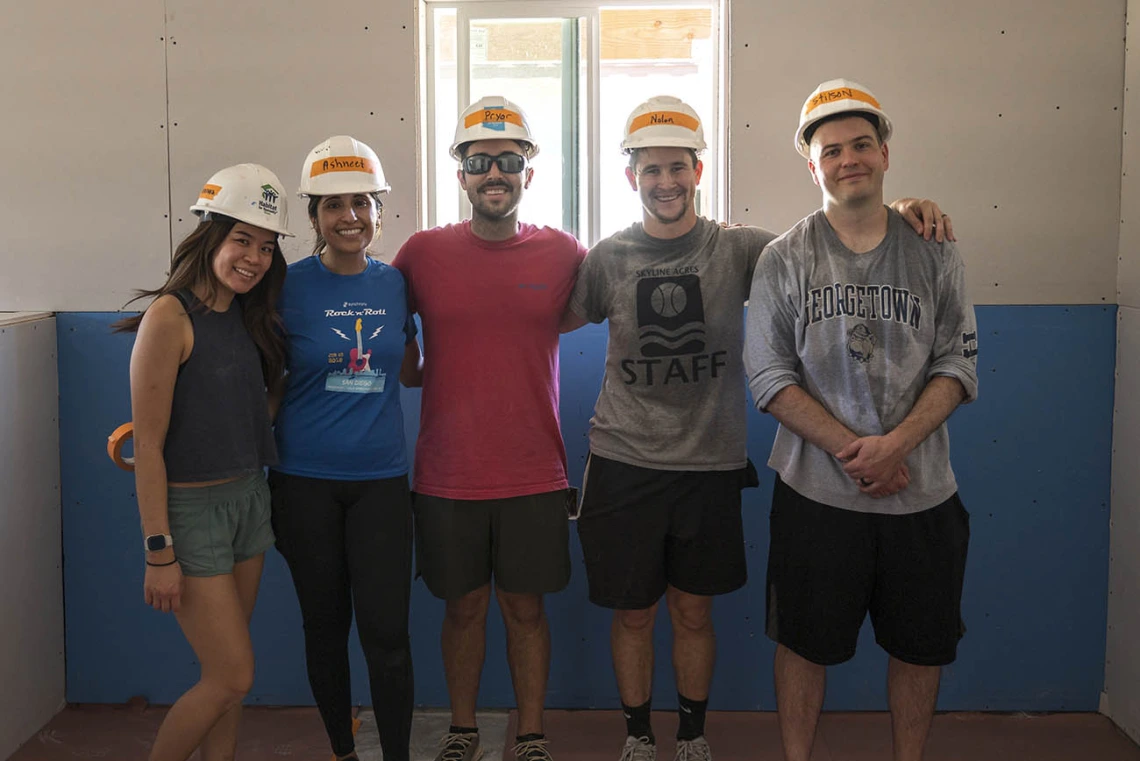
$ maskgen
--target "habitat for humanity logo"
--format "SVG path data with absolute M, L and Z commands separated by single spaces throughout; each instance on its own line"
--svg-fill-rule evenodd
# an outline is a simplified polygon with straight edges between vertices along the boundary
M 266 184 L 261 187 L 263 192 L 262 199 L 259 203 L 259 208 L 268 213 L 276 215 L 278 212 L 277 202 L 279 194 L 277 190 L 270 184 Z

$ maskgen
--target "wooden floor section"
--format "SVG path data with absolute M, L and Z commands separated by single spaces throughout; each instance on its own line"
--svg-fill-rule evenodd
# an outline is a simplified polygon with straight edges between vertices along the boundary
M 1140 748 L 1103 716 L 1092 714 L 1010 715 L 1002 714 L 952 713 L 937 715 L 927 750 L 926 761 L 1140 761 Z M 166 710 L 159 707 L 73 706 L 64 710 L 7 761 L 73 761 L 78 758 L 114 761 L 145 761 L 154 733 Z M 245 711 L 237 761 L 328 761 L 330 754 L 319 716 L 313 708 L 250 708 Z M 546 718 L 547 734 L 555 761 L 617 761 L 625 737 L 624 723 L 618 711 L 548 711 Z M 835 713 L 822 716 L 813 761 L 890 761 L 890 717 L 882 713 Z M 706 730 L 716 761 L 782 761 L 776 717 L 773 713 L 715 712 L 709 715 Z M 493 712 L 480 718 L 488 760 L 498 756 L 511 761 L 515 717 Z M 417 712 L 412 736 L 415 761 L 431 761 L 439 732 L 447 726 L 446 712 Z M 655 712 L 653 719 L 661 761 L 672 759 L 676 717 L 672 712 Z M 381 761 L 371 712 L 362 711 L 358 745 L 361 761 Z
M 1008 714 L 949 713 L 936 716 L 927 746 L 926 761 L 1140 761 L 1140 748 L 1105 717 L 1097 714 L 1012 715 Z M 555 711 L 547 713 L 546 728 L 557 761 L 617 761 L 625 738 L 625 724 L 619 711 Z M 821 718 L 812 761 L 891 761 L 890 719 L 887 713 L 825 713 Z M 706 733 L 715 761 L 783 761 L 776 713 L 746 712 L 711 712 L 706 722 Z M 658 744 L 658 758 L 667 761 L 673 757 L 677 724 L 675 712 L 654 712 L 652 721 Z M 507 732 L 514 731 L 513 715 Z

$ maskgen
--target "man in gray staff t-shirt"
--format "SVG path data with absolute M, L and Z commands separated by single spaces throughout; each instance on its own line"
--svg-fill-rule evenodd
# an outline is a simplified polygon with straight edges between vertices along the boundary
M 767 634 L 777 642 L 775 681 L 785 755 L 788 761 L 808 761 L 824 696 L 825 668 L 852 658 L 863 619 L 870 612 L 877 640 L 890 656 L 888 682 L 897 759 L 920 760 L 935 706 L 941 666 L 953 662 L 962 632 L 960 604 L 969 530 L 951 467 L 946 419 L 959 404 L 977 398 L 977 330 L 972 306 L 966 295 L 963 263 L 954 244 L 923 240 L 893 211 L 883 205 L 882 179 L 887 169 L 891 122 L 867 88 L 845 79 L 822 83 L 804 105 L 796 141 L 823 193 L 824 206 L 774 241 L 759 259 L 752 284 L 744 360 L 755 405 L 781 422 L 768 464 L 779 474 L 773 498 L 767 593 Z
M 774 234 L 755 227 L 725 228 L 696 214 L 695 197 L 703 168 L 697 153 L 706 147 L 697 112 L 675 97 L 657 96 L 638 106 L 628 118 L 622 148 L 631 156 L 626 178 L 643 203 L 643 221 L 596 244 L 581 265 L 563 329 L 609 319 L 605 375 L 591 424 L 589 453 L 578 526 L 592 603 L 615 610 L 611 636 L 615 674 L 627 724 L 623 761 L 651 761 L 657 752 L 650 720 L 654 619 L 659 599 L 664 595 L 672 618 L 679 721 L 676 759 L 706 761 L 711 755 L 703 731 L 715 652 L 711 614 L 713 596 L 739 589 L 747 580 L 740 491 L 756 484 L 756 474 L 746 456 L 745 385 L 742 360 L 744 303 L 757 259 Z

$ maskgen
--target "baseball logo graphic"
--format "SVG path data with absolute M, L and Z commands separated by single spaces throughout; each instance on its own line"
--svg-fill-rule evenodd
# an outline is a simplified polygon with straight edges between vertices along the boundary
M 687 302 L 687 297 L 683 288 L 675 282 L 667 282 L 656 287 L 652 292 L 650 301 L 652 309 L 664 318 L 673 318 L 683 312 Z
M 669 277 L 641 278 L 637 284 L 637 314 L 642 356 L 657 357 L 696 354 L 705 351 L 705 318 L 699 277 L 691 273 Z

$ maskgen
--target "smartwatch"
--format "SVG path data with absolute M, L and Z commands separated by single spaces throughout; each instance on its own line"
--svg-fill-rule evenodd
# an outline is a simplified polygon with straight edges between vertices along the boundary
M 155 534 L 146 536 L 144 543 L 145 552 L 158 552 L 173 546 L 172 537 L 170 534 Z

